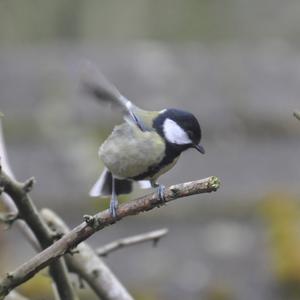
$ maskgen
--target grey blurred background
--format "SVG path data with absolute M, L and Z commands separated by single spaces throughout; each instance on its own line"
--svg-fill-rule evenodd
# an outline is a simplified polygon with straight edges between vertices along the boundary
M 72 227 L 82 221 L 83 214 L 93 213 L 107 207 L 108 201 L 88 198 L 88 191 L 101 171 L 102 165 L 97 156 L 98 147 L 115 125 L 121 121 L 121 116 L 81 94 L 78 84 L 79 65 L 85 58 L 93 61 L 124 95 L 145 109 L 161 109 L 167 107 L 177 107 L 192 111 L 198 117 L 203 130 L 203 142 L 207 153 L 204 157 L 193 151 L 185 152 L 174 169 L 160 179 L 166 185 L 214 175 L 221 179 L 222 188 L 216 193 L 179 200 L 162 208 L 121 222 L 96 234 L 88 241 L 96 247 L 118 238 L 168 226 L 170 233 L 154 249 L 148 244 L 122 250 L 109 256 L 106 261 L 119 278 L 138 299 L 239 299 L 243 300 L 300 299 L 300 274 L 299 197 L 300 167 L 299 160 L 300 138 L 300 123 L 291 115 L 294 109 L 300 109 L 300 2 L 296 0 L 243 0 L 153 1 L 147 0 L 111 1 L 34 1 L 0 0 L 0 109 L 5 115 L 3 123 L 10 163 L 18 179 L 23 180 L 33 175 L 38 180 L 32 195 L 37 206 L 54 208 Z M 17 227 L 1 233 L 1 273 L 11 270 L 35 253 L 17 231 Z M 49 295 L 42 294 L 37 285 L 47 284 L 45 275 L 22 287 L 22 291 L 34 299 L 51 299 Z M 93 299 L 91 291 L 83 290 L 82 297 Z

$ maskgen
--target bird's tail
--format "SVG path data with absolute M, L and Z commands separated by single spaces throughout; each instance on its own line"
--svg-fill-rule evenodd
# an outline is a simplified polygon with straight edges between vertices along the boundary
M 105 168 L 101 175 L 88 194 L 92 197 L 107 196 L 109 196 L 112 194 L 112 176 L 111 172 L 107 169 Z M 129 180 L 124 179 L 116 179 L 115 177 L 115 190 L 117 195 L 122 194 L 129 194 L 132 190 L 132 188 L 133 182 Z

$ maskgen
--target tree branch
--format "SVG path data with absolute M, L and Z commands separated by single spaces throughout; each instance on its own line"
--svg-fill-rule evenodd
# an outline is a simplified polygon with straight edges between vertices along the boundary
M 28 193 L 32 188 L 35 180 L 32 178 L 28 180 L 23 184 L 15 180 L 13 173 L 8 162 L 4 141 L 2 130 L 2 124 L 0 118 L 0 154 L 1 158 L 0 171 L 0 186 L 6 194 L 4 195 L 3 199 L 6 205 L 12 213 L 16 213 L 24 222 L 20 222 L 22 230 L 28 237 L 31 243 L 38 247 L 46 248 L 53 243 L 52 233 L 40 216 L 38 211 L 28 194 Z M 61 300 L 77 300 L 78 298 L 75 293 L 68 277 L 66 266 L 64 260 L 62 259 L 54 262 L 50 267 L 50 273 L 56 285 L 58 295 L 60 296 Z M 9 293 L 11 289 L 9 288 L 5 291 L 5 295 Z M 40 245 L 36 245 L 37 240 Z M 4 171 L 8 172 L 8 176 Z M 2 294 L 0 292 L 0 300 Z
M 88 284 L 101 299 L 106 300 L 133 300 L 130 294 L 106 265 L 103 261 L 87 243 L 84 242 L 76 247 L 76 254 L 73 255 L 69 254 L 65 254 L 65 260 L 70 271 L 77 274 L 88 283 Z M 59 234 L 67 234 L 70 230 L 59 216 L 49 209 L 43 209 L 40 213 L 49 226 Z
M 107 210 L 100 212 L 93 216 L 85 216 L 85 221 L 76 227 L 48 248 L 44 250 L 9 274 L 0 283 L 0 295 L 5 295 L 8 291 L 24 282 L 33 276 L 39 271 L 69 251 L 85 240 L 97 231 L 102 229 L 128 216 L 137 214 L 141 212 L 150 210 L 154 208 L 162 205 L 162 204 L 156 192 L 151 194 L 147 195 L 120 205 L 117 211 L 117 218 L 113 218 Z M 169 202 L 179 198 L 191 195 L 216 191 L 220 185 L 218 178 L 214 177 L 210 177 L 200 180 L 174 185 L 165 190 L 165 203 Z
M 2 127 L 1 117 L 4 117 L 2 116 L 0 111 L 0 157 L 1 161 L 0 162 L 0 166 L 6 173 L 10 178 L 15 179 L 15 177 L 11 169 L 7 155 L 6 151 L 5 144 Z M 19 218 L 16 221 L 16 223 L 23 235 L 25 236 L 32 246 L 32 247 L 38 251 L 42 250 L 41 249 L 40 245 L 36 237 L 30 228 L 24 221 Z M 7 211 L 11 214 L 19 215 L 18 214 L 18 210 L 14 202 L 9 196 L 10 195 L 2 193 L 4 189 L 4 188 L 0 186 L 1 199 Z
M 49 247 L 53 242 L 53 236 L 51 230 L 47 226 L 40 216 L 38 211 L 26 191 L 26 183 L 24 184 L 20 183 L 9 177 L 0 168 L 0 186 L 4 187 L 4 192 L 8 194 L 13 200 L 19 212 L 19 218 L 23 219 L 30 228 L 36 237 L 40 244 L 43 249 Z M 64 260 L 59 260 L 50 266 L 50 273 L 55 281 L 58 293 L 62 300 L 73 300 L 78 299 L 74 292 L 71 284 L 67 275 L 67 271 Z M 11 290 L 12 289 L 7 289 L 6 294 Z
M 119 239 L 103 246 L 98 248 L 96 251 L 97 255 L 102 256 L 106 256 L 112 252 L 125 247 L 131 246 L 149 241 L 152 241 L 155 246 L 159 240 L 168 233 L 168 228 L 163 228 L 165 229 L 161 229 L 141 234 L 132 236 L 130 237 Z

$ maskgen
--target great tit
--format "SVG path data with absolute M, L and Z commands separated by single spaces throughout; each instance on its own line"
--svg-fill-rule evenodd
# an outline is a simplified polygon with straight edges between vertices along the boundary
M 115 86 L 106 79 L 92 64 L 89 63 L 85 66 L 81 82 L 81 86 L 85 92 L 94 97 L 100 101 L 113 104 L 121 109 L 124 116 L 125 122 L 115 127 L 110 135 L 103 143 L 100 147 L 98 153 L 104 164 L 105 168 L 101 175 L 90 191 L 89 195 L 93 197 L 106 196 L 111 196 L 110 207 L 110 213 L 115 218 L 118 205 L 117 195 L 131 193 L 133 181 L 140 181 L 142 187 L 156 187 L 160 200 L 164 202 L 164 186 L 157 183 L 157 178 L 172 168 L 176 163 L 181 153 L 190 148 L 194 148 L 204 155 L 204 149 L 200 143 L 201 137 L 201 129 L 198 121 L 192 113 L 177 109 L 172 108 L 159 111 L 148 111 L 141 109 L 135 105 L 120 93 Z

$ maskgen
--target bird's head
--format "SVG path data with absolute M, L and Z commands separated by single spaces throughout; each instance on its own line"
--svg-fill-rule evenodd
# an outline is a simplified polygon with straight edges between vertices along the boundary
M 166 109 L 161 111 L 157 117 L 153 120 L 153 126 L 159 134 L 163 137 L 166 142 L 168 146 L 179 152 L 181 152 L 189 148 L 193 148 L 197 149 L 200 153 L 204 154 L 205 152 L 204 147 L 200 144 L 201 136 L 201 129 L 198 121 L 194 115 L 188 112 L 176 109 Z

